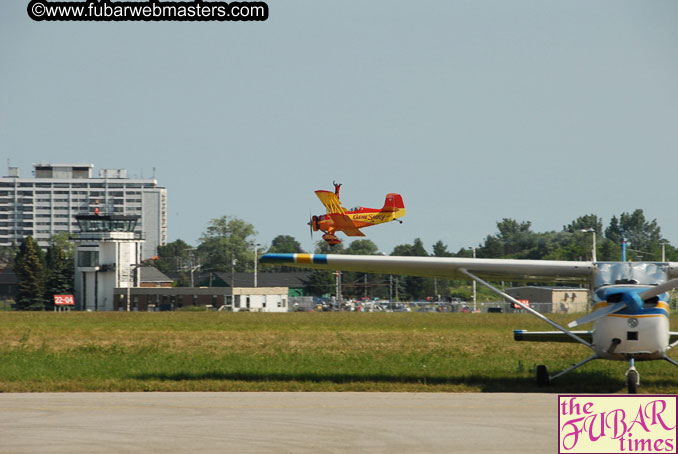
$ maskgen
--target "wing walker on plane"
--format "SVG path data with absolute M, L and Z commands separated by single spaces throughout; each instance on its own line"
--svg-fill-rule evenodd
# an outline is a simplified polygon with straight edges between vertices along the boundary
M 639 374 L 635 366 L 636 361 L 664 360 L 678 367 L 678 363 L 667 355 L 678 343 L 678 333 L 669 330 L 670 309 L 668 292 L 678 286 L 678 262 L 592 262 L 537 260 L 445 258 L 431 257 L 363 256 L 328 254 L 266 254 L 261 259 L 261 263 L 294 264 L 299 267 L 456 279 L 469 279 L 477 282 L 550 325 L 555 330 L 534 332 L 514 330 L 515 341 L 562 342 L 580 343 L 591 350 L 591 355 L 563 371 L 550 375 L 545 365 L 537 366 L 536 377 L 538 386 L 545 386 L 560 377 L 596 359 L 626 361 L 630 365 L 625 375 L 629 394 L 637 393 Z M 564 327 L 490 284 L 487 280 L 506 281 L 583 283 L 593 284 L 593 311 Z M 593 323 L 592 330 L 570 330 L 589 323 Z
M 396 220 L 403 222 L 399 220 L 406 212 L 401 194 L 391 193 L 387 194 L 384 205 L 381 209 L 358 207 L 347 211 L 341 204 L 339 197 L 341 184 L 334 182 L 335 191 L 318 190 L 314 192 L 326 208 L 326 215 L 312 216 L 308 224 L 312 231 L 324 231 L 322 238 L 331 246 L 341 243 L 340 239 L 336 236 L 336 232 L 343 232 L 348 236 L 365 236 L 360 229 L 366 227 Z

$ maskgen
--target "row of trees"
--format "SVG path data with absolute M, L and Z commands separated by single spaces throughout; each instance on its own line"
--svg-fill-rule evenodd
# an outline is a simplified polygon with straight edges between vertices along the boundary
M 574 220 L 559 231 L 535 232 L 531 230 L 531 222 L 505 218 L 497 223 L 497 232 L 486 236 L 483 242 L 474 248 L 477 258 L 547 259 L 556 260 L 592 260 L 592 232 L 596 235 L 596 258 L 600 261 L 621 261 L 621 242 L 625 238 L 628 245 L 627 260 L 659 261 L 664 253 L 666 260 L 678 261 L 678 250 L 662 237 L 661 230 L 656 220 L 648 221 L 641 209 L 615 216 L 605 228 L 601 218 L 593 214 L 582 216 Z M 258 256 L 265 252 L 286 253 L 306 252 L 294 237 L 287 235 L 276 236 L 268 248 L 261 248 L 255 242 L 256 232 L 253 226 L 238 218 L 226 216 L 211 220 L 197 247 L 193 247 L 180 239 L 159 248 L 159 256 L 155 263 L 161 271 L 183 273 L 182 280 L 187 286 L 189 270 L 199 267 L 203 271 L 253 271 L 254 249 L 258 248 Z M 384 276 L 344 272 L 342 276 L 343 295 L 349 297 L 374 296 L 385 298 L 398 296 L 402 299 L 419 299 L 436 295 L 469 298 L 468 284 L 407 276 Z M 397 245 L 390 255 L 409 256 L 471 257 L 473 248 L 463 248 L 455 253 L 448 250 L 448 246 L 441 241 L 434 243 L 430 253 L 418 237 L 412 243 Z M 343 243 L 330 248 L 323 240 L 316 243 L 314 253 L 355 254 L 374 255 L 379 253 L 376 245 L 371 240 L 361 239 L 352 242 L 345 247 Z M 310 290 L 317 295 L 335 294 L 335 274 L 327 271 L 313 271 Z M 277 266 L 266 268 L 260 271 L 280 271 L 288 268 Z
M 678 259 L 677 250 L 664 239 L 656 220 L 647 221 L 642 210 L 638 209 L 631 213 L 622 213 L 619 217 L 613 216 L 608 226 L 603 230 L 603 220 L 594 214 L 579 217 L 559 231 L 538 233 L 531 231 L 531 222 L 521 222 L 511 219 L 504 219 L 497 223 L 498 233 L 487 236 L 483 244 L 476 249 L 477 257 L 500 258 L 571 260 L 590 260 L 592 256 L 592 241 L 590 233 L 595 233 L 597 241 L 596 249 L 597 261 L 621 261 L 621 244 L 624 239 L 629 246 L 627 250 L 627 259 L 637 261 L 659 261 L 662 257 L 662 249 L 668 261 Z
M 45 253 L 31 235 L 26 237 L 14 255 L 14 269 L 17 276 L 18 286 L 16 304 L 17 310 L 41 310 L 54 308 L 54 295 L 73 293 L 74 270 L 73 261 L 73 246 L 65 235 L 54 235 Z
M 592 235 L 594 231 L 597 239 L 596 253 L 598 261 L 617 261 L 621 259 L 621 242 L 625 239 L 629 245 L 627 256 L 629 260 L 659 261 L 663 254 L 668 261 L 678 261 L 678 250 L 664 239 L 656 220 L 648 221 L 641 209 L 613 217 L 605 228 L 601 218 L 592 214 L 579 217 L 558 231 L 540 232 L 532 231 L 530 222 L 506 218 L 497 223 L 497 232 L 486 236 L 483 242 L 473 249 L 478 258 L 552 259 L 557 260 L 590 260 L 592 256 Z M 158 248 L 158 257 L 151 263 L 164 272 L 179 275 L 180 285 L 190 285 L 190 271 L 199 269 L 204 272 L 252 271 L 255 259 L 265 252 L 288 253 L 304 252 L 299 242 L 292 236 L 280 235 L 273 239 L 269 247 L 265 248 L 256 243 L 256 232 L 254 226 L 238 218 L 225 216 L 210 221 L 196 248 L 180 239 Z M 14 266 L 19 280 L 17 307 L 21 309 L 52 308 L 54 294 L 73 293 L 73 246 L 65 235 L 54 235 L 46 252 L 41 251 L 33 237 L 27 237 L 17 251 L 13 251 Z M 469 287 L 467 283 L 429 279 L 409 276 L 386 276 L 345 271 L 342 275 L 342 291 L 345 297 L 360 297 L 364 296 L 385 298 L 418 299 L 434 296 L 469 298 Z M 397 245 L 390 255 L 407 256 L 470 257 L 473 253 L 471 248 L 463 248 L 454 253 L 441 241 L 434 243 L 429 253 L 422 240 L 417 238 L 412 243 Z M 347 245 L 340 244 L 330 248 L 323 240 L 316 243 L 314 253 L 322 253 L 374 255 L 379 253 L 376 244 L 366 239 L 358 239 Z M 317 296 L 333 294 L 337 290 L 334 272 L 318 270 L 311 274 L 310 291 Z M 287 270 L 291 268 L 277 266 L 263 268 L 262 272 Z

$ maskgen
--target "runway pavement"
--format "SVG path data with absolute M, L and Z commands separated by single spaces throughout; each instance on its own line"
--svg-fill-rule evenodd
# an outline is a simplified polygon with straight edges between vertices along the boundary
M 535 453 L 556 452 L 557 395 L 549 394 L 357 393 L 35 393 L 31 394 L 0 394 L 0 453 L 194 453 Z

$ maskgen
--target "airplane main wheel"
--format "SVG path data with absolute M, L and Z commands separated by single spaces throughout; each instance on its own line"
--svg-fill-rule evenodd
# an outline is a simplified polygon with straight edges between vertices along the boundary
M 627 382 L 628 394 L 637 394 L 638 390 L 639 376 L 638 372 L 635 370 L 630 370 L 627 374 Z
M 545 387 L 550 384 L 550 380 L 547 369 L 546 365 L 538 365 L 536 371 L 536 379 L 538 387 Z

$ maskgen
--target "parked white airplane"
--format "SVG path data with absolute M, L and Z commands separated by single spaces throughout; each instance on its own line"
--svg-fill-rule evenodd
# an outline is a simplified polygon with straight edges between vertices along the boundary
M 588 262 L 531 260 L 374 256 L 319 254 L 266 254 L 261 259 L 262 263 L 288 264 L 300 267 L 456 279 L 472 279 L 551 325 L 558 331 L 531 332 L 522 330 L 514 330 L 514 340 L 521 341 L 561 342 L 578 342 L 593 350 L 591 356 L 565 370 L 550 376 L 545 365 L 537 366 L 537 385 L 545 386 L 555 379 L 595 359 L 629 361 L 626 379 L 629 393 L 636 393 L 639 382 L 639 375 L 634 362 L 662 359 L 678 367 L 678 363 L 667 355 L 678 343 L 678 333 L 669 330 L 669 290 L 678 287 L 678 262 Z M 586 331 L 572 331 L 548 318 L 490 284 L 485 280 L 508 281 L 586 283 L 594 287 L 592 312 L 568 324 L 570 329 L 593 321 L 593 329 Z

